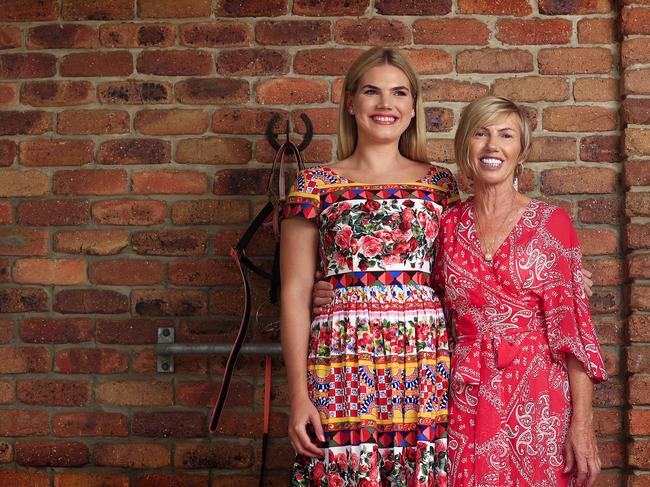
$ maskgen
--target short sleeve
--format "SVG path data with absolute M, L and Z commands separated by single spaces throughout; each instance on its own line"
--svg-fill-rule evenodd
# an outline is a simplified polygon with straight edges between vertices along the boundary
M 312 169 L 308 169 L 299 172 L 288 194 L 283 210 L 283 218 L 296 217 L 301 217 L 311 221 L 317 221 L 320 208 L 320 195 L 319 195 L 321 183 Z
M 582 278 L 581 252 L 577 236 L 568 214 L 558 207 L 545 224 L 545 238 L 548 248 L 547 254 L 549 270 L 548 277 L 543 288 L 543 309 L 551 353 L 556 360 L 565 360 L 567 354 L 571 354 L 582 364 L 585 371 L 592 381 L 599 382 L 607 380 L 607 375 L 599 344 L 596 335 Z
M 444 189 L 440 202 L 443 207 L 443 211 L 454 206 L 460 202 L 460 198 L 458 188 L 455 177 L 453 175 L 449 170 L 438 166 L 438 170 L 431 176 L 431 183 Z

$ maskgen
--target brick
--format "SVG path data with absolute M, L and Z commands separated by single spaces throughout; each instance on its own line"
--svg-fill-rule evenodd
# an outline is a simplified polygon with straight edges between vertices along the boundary
M 81 225 L 89 222 L 89 204 L 87 200 L 65 199 L 67 200 L 50 200 L 28 201 L 21 203 L 18 207 L 18 222 L 22 225 L 61 226 Z
M 98 224 L 111 225 L 152 225 L 165 223 L 167 215 L 167 205 L 164 201 L 120 199 L 104 201 L 93 204 L 92 209 L 93 220 Z
M 551 195 L 556 194 L 581 194 L 616 193 L 618 176 L 616 171 L 612 169 L 579 167 L 574 168 L 559 168 L 546 170 L 542 172 L 542 184 L 541 189 L 543 193 Z
M 178 201 L 173 204 L 172 211 L 172 221 L 176 224 L 186 225 L 207 224 L 242 224 L 247 222 L 249 217 L 248 204 L 240 200 L 194 200 L 192 201 Z
M 598 258 L 585 260 L 584 264 L 586 268 L 593 272 L 595 285 L 600 286 L 612 286 L 624 284 L 625 279 L 624 264 L 622 260 L 618 259 L 606 259 Z
M 93 135 L 124 134 L 130 132 L 130 116 L 128 112 L 115 110 L 68 110 L 58 114 L 57 121 L 57 132 L 64 135 Z
M 11 54 L 0 54 L 0 79 L 46 78 L 56 75 L 56 57 L 50 54 L 13 53 Z
M 213 188 L 213 193 L 219 195 L 260 195 L 265 194 L 268 183 L 270 172 L 266 169 L 226 169 L 216 173 Z
M 11 0 L 2 0 L 0 3 L 0 21 L 5 22 L 15 22 L 38 21 L 56 20 L 58 16 L 58 0 L 29 0 L 18 2 Z
M 523 20 L 501 19 L 497 21 L 496 26 L 498 30 L 496 38 L 505 44 L 520 45 L 568 44 L 571 40 L 573 25 L 571 21 L 562 19 L 531 19 Z
M 313 20 L 288 20 L 284 21 L 261 21 L 256 23 L 255 28 L 255 39 L 258 44 L 267 45 L 280 45 L 284 46 L 299 45 L 317 45 L 326 43 L 331 40 L 331 25 L 329 21 Z M 251 42 L 249 37 L 244 37 L 242 32 L 238 37 L 242 39 L 240 42 L 247 42 L 239 45 L 247 45 Z M 236 37 L 231 35 L 227 35 L 223 37 L 227 37 Z
M 185 289 L 168 289 L 164 290 L 152 289 L 132 290 L 132 312 L 140 316 L 194 316 L 207 314 L 207 297 L 205 292 L 201 291 Z
M 533 60 L 532 55 L 529 51 L 514 49 L 505 49 L 486 48 L 482 49 L 463 51 L 458 54 L 456 62 L 457 64 L 456 69 L 458 73 L 489 73 L 512 72 L 528 72 L 533 70 Z
M 6 256 L 43 256 L 48 254 L 48 230 L 17 228 L 10 229 L 0 229 L 0 254 Z
M 27 34 L 27 49 L 65 49 L 88 48 L 96 48 L 98 44 L 97 39 L 97 31 L 90 26 L 78 24 L 48 24 L 30 28 Z
M 180 103 L 205 105 L 212 104 L 234 104 L 247 102 L 249 98 L 249 85 L 247 81 L 243 80 L 227 78 L 195 78 L 181 81 L 175 84 L 175 89 L 176 97 Z
M 9 49 L 19 47 L 22 45 L 22 36 L 21 29 L 13 27 L 5 27 L 0 29 L 0 49 Z
M 11 404 L 16 401 L 15 390 L 15 386 L 13 382 L 5 381 L 0 383 L 0 404 Z M 11 446 L 4 442 L 0 442 L 0 455 L 1 463 L 9 463 L 11 456 L 10 450 Z
M 585 161 L 604 162 L 618 162 L 621 160 L 620 149 L 620 138 L 617 136 L 594 136 L 581 139 L 580 144 L 580 159 Z
M 628 391 L 630 405 L 646 405 L 650 404 L 649 399 L 650 399 L 647 392 L 650 385 L 650 375 L 644 374 L 635 374 L 630 376 L 628 380 L 629 387 Z
M 618 252 L 618 234 L 616 230 L 608 229 L 581 228 L 577 230 L 582 249 L 584 255 L 589 255 L 614 254 Z
M 613 44 L 617 42 L 617 32 L 615 19 L 603 18 L 591 18 L 579 20 L 577 25 L 578 29 L 578 42 L 582 44 Z
M 628 319 L 630 342 L 646 342 L 650 341 L 650 327 L 648 326 L 650 323 L 650 315 L 638 314 L 632 314 Z
M 13 283 L 27 284 L 58 285 L 67 285 L 82 284 L 86 282 L 86 261 L 69 259 L 33 259 L 19 259 L 15 261 L 12 272 Z
M 98 163 L 103 164 L 158 164 L 171 162 L 171 143 L 165 140 L 155 139 L 132 138 L 134 139 L 125 139 L 109 140 L 100 144 L 96 158 Z
M 634 285 L 634 283 L 631 287 L 630 300 L 630 308 L 640 311 L 650 311 L 650 286 Z
M 616 290 L 610 289 L 596 288 L 589 300 L 592 315 L 617 313 L 621 311 L 622 307 L 621 293 Z M 605 243 L 587 239 L 587 243 L 582 247 L 585 248 L 585 255 L 588 255 L 587 250 L 591 254 L 602 254 L 606 246 L 609 248 L 615 247 L 609 242 Z M 605 362 L 607 371 L 609 375 L 618 375 L 618 359 L 611 354 L 605 351 Z
M 639 345 L 633 345 L 627 348 L 627 371 L 633 373 L 645 373 L 650 372 L 650 347 Z
M 310 0 L 295 0 L 293 7 L 293 12 L 295 15 L 310 16 L 361 16 L 367 11 L 369 0 L 353 0 L 342 2 L 335 0 L 325 0 L 317 2 Z
M 623 144 L 626 157 L 627 156 L 646 156 L 650 155 L 650 129 L 645 129 L 628 128 L 624 131 Z
M 628 259 L 628 274 L 630 278 L 634 278 L 645 279 L 650 277 L 650 254 L 632 254 Z
M 628 482 L 626 485 L 629 487 L 647 487 L 650 483 L 650 475 L 646 474 L 640 471 L 628 474 Z M 630 3 L 630 0 L 624 0 L 624 4 L 626 2 Z M 640 2 L 646 1 L 648 0 L 634 0 Z
M 173 98 L 171 84 L 159 81 L 134 81 L 105 82 L 98 85 L 98 96 L 101 103 L 108 104 L 124 104 L 128 105 L 151 104 L 167 104 L 171 103 Z
M 180 438 L 203 437 L 207 436 L 207 419 L 205 413 L 195 412 L 182 412 L 155 412 L 137 413 L 133 416 L 132 423 L 132 431 L 135 436 L 148 437 L 167 437 Z
M 622 9 L 621 16 L 621 31 L 623 35 L 645 35 L 650 34 L 650 8 L 644 8 L 638 7 L 636 8 L 627 6 Z
M 210 17 L 211 13 L 211 0 L 186 0 L 182 2 L 178 2 L 174 0 L 138 0 L 138 13 L 140 17 L 147 18 L 176 18 L 199 17 Z
M 0 111 L 0 135 L 38 135 L 52 131 L 52 114 L 47 112 L 37 111 Z
M 214 164 L 218 165 L 227 164 L 245 164 L 252 158 L 252 150 L 251 143 L 248 139 L 238 138 L 207 137 L 203 138 L 184 139 L 178 142 L 175 159 L 178 163 L 201 164 Z
M 313 133 L 318 134 L 335 135 L 337 130 L 338 114 L 338 108 L 318 108 L 316 109 L 309 109 L 294 111 L 292 115 L 294 129 L 297 133 L 304 134 L 306 130 L 304 123 L 300 117 L 303 114 L 307 115 L 311 121 L 313 126 Z M 280 123 L 275 126 L 281 126 L 281 121 Z
M 635 70 L 630 70 L 628 69 L 623 72 L 623 85 L 622 91 L 624 95 L 636 94 L 645 95 L 650 94 L 650 70 L 645 70 L 641 69 Z
M 221 133 L 242 135 L 247 134 L 264 134 L 267 126 L 274 114 L 280 115 L 276 127 L 283 127 L 288 119 L 288 114 L 283 110 L 268 110 L 237 108 L 221 108 L 214 111 L 212 119 L 212 131 L 216 133 Z M 316 114 L 323 112 L 336 112 L 336 109 L 315 109 L 300 111 L 310 115 L 310 118 Z M 312 118 L 313 125 L 318 125 L 318 116 Z
M 84 381 L 62 380 L 54 380 L 44 379 L 42 380 L 23 380 L 18 382 L 17 388 L 19 401 L 25 404 L 49 406 L 76 407 L 85 405 L 89 403 L 91 399 L 91 382 Z
M 423 93 L 423 97 L 425 101 L 464 101 L 469 102 L 487 94 L 488 90 L 488 86 L 478 83 L 466 82 L 451 80 L 425 80 L 422 85 Z
M 65 106 L 89 104 L 95 101 L 95 95 L 92 83 L 85 81 L 59 81 L 50 80 L 46 81 L 33 81 L 24 83 L 21 90 L 21 103 L 36 106 Z
M 136 259 L 114 259 L 112 260 L 103 260 L 91 264 L 90 271 L 90 279 L 92 283 L 102 285 L 115 285 L 132 286 L 161 284 L 163 280 L 165 272 L 165 265 L 159 261 Z
M 619 100 L 619 89 L 618 84 L 619 80 L 607 78 L 579 78 L 574 81 L 573 95 L 576 102 L 586 101 L 612 101 Z
M 650 248 L 650 224 L 630 224 L 625 226 L 625 240 L 626 248 L 629 249 Z
M 139 73 L 150 74 L 162 76 L 195 76 L 208 75 L 213 73 L 214 62 L 210 53 L 204 51 L 192 50 L 155 50 L 149 51 L 145 50 L 138 56 L 137 65 L 137 69 Z
M 617 377 L 615 378 L 610 378 L 607 382 L 594 385 L 593 405 L 596 407 L 614 407 L 623 405 L 625 402 L 625 393 L 622 381 Z
M 16 105 L 18 98 L 19 88 L 18 84 L 14 83 L 2 83 L 0 86 L 0 106 L 5 106 L 7 107 Z
M 639 217 L 650 216 L 650 193 L 646 192 L 645 193 L 637 192 L 628 192 L 625 196 L 625 214 L 629 217 Z
M 46 436 L 49 432 L 49 417 L 46 411 L 29 410 L 21 409 L 16 410 L 10 409 L 4 409 L 0 411 L 0 433 L 4 436 Z
M 2 319 L 0 322 L 0 343 L 5 344 L 14 342 L 15 338 L 15 324 L 13 320 L 7 319 Z
M 3 177 L 0 181 L 0 197 L 27 196 L 42 196 L 48 193 L 50 184 L 47 175 L 39 171 L 31 170 L 24 171 L 3 169 Z
M 93 337 L 93 330 L 92 321 L 87 318 L 25 318 L 20 326 L 20 337 L 22 341 L 29 343 L 78 343 L 89 342 Z
M 563 101 L 569 99 L 569 83 L 567 79 L 559 78 L 529 76 L 526 77 L 495 79 L 492 90 L 494 95 L 508 98 L 514 101 L 525 102 L 554 101 Z
M 216 22 L 190 23 L 181 25 L 179 34 L 180 44 L 185 46 L 194 47 L 209 47 L 213 48 L 222 47 L 240 47 L 252 45 L 252 29 L 248 24 L 237 21 L 232 21 L 220 20 Z
M 169 321 L 136 318 L 123 320 L 110 319 L 98 319 L 96 324 L 97 334 L 97 343 L 114 344 L 137 345 L 152 344 L 157 343 L 157 330 L 161 327 L 173 327 L 173 323 Z
M 623 68 L 628 68 L 636 64 L 645 64 L 650 63 L 650 39 L 641 36 L 640 38 L 624 39 L 621 45 L 621 64 Z
M 93 313 L 116 314 L 123 313 L 128 310 L 128 297 L 116 291 L 97 289 L 75 289 L 60 291 L 55 295 L 54 311 L 61 313 L 73 313 L 88 314 Z
M 451 12 L 451 0 L 441 0 L 433 2 L 426 0 L 379 0 L 375 6 L 379 14 L 386 15 L 415 15 L 419 16 L 432 15 L 445 15 Z
M 377 18 L 375 19 L 342 19 L 337 21 L 335 27 L 335 39 L 337 43 L 342 44 L 383 46 L 400 46 L 406 44 L 410 44 L 412 39 L 410 28 L 406 26 L 402 21 Z
M 19 159 L 21 164 L 25 166 L 53 166 L 82 165 L 92 162 L 94 145 L 92 141 L 78 140 L 70 140 L 50 139 L 48 140 L 35 140 L 20 142 L 19 147 L 20 152 Z
M 613 8 L 611 0 L 580 0 L 569 2 L 562 0 L 539 0 L 539 10 L 541 14 L 550 15 L 572 15 L 583 14 L 606 13 L 611 12 Z
M 196 475 L 166 474 L 151 473 L 153 474 L 147 474 L 139 478 L 134 486 L 135 487 L 208 487 L 209 478 L 206 476 Z
M 218 261 L 212 260 L 186 260 L 171 262 L 169 270 L 169 283 L 180 286 L 200 286 L 205 287 L 219 285 L 236 285 L 241 279 L 237 271 L 230 261 Z
M 629 446 L 629 465 L 634 468 L 650 468 L 650 440 L 644 439 L 633 439 Z
M 440 49 L 414 49 L 410 50 L 402 50 L 402 52 L 407 58 L 417 73 L 421 75 L 428 74 L 444 74 L 452 72 L 452 59 L 449 53 Z
M 322 103 L 326 102 L 328 98 L 328 87 L 325 81 L 294 78 L 283 78 L 266 80 L 258 83 L 255 88 L 256 96 L 258 103 L 263 104 L 276 104 L 281 105 L 290 104 L 299 104 Z
M 650 434 L 650 409 L 632 408 L 628 413 L 630 435 L 646 435 Z
M 7 167 L 5 166 L 10 166 L 13 164 L 15 157 L 17 153 L 17 146 L 15 142 L 7 140 L 2 140 L 0 143 L 0 166 Z
M 134 252 L 145 255 L 190 256 L 204 255 L 207 248 L 207 235 L 204 231 L 196 230 L 169 230 L 167 231 L 147 231 L 134 233 L 132 237 L 132 245 Z
M 144 110 L 137 113 L 135 117 L 134 124 L 135 129 L 141 133 L 148 135 L 167 135 L 190 134 L 202 134 L 208 129 L 209 123 L 209 119 L 208 112 L 204 110 L 188 110 L 172 109 L 170 110 Z
M 168 446 L 160 444 L 138 444 L 134 443 L 126 444 L 114 444 L 104 443 L 95 445 L 93 453 L 93 463 L 98 466 L 128 468 L 131 469 L 150 469 L 164 467 L 170 465 L 170 450 Z
M 203 173 L 191 171 L 158 171 L 133 174 L 133 193 L 140 194 L 202 194 L 206 193 L 208 186 L 207 176 Z
M 18 465 L 33 467 L 79 467 L 87 464 L 89 460 L 89 450 L 83 443 L 68 441 L 48 441 L 43 440 L 26 442 L 20 441 L 16 442 L 15 449 L 15 460 Z
M 531 150 L 528 157 L 528 162 L 574 161 L 576 157 L 576 139 L 569 137 L 561 137 L 549 136 L 547 137 L 537 137 L 533 139 Z
M 582 74 L 605 73 L 611 72 L 613 66 L 612 55 L 611 51 L 606 48 L 555 48 L 551 49 L 542 49 L 538 55 L 539 70 L 541 74 Z
M 58 371 L 64 374 L 111 374 L 124 373 L 128 371 L 128 357 L 124 352 L 116 350 L 115 349 L 68 349 L 57 352 L 55 358 L 55 364 Z
M 436 163 L 453 163 L 455 159 L 453 141 L 452 139 L 429 139 L 427 142 L 427 149 L 428 159 Z
M 128 476 L 124 475 L 96 473 L 56 473 L 54 479 L 54 487 L 129 487 L 129 483 Z
M 113 381 L 98 383 L 95 387 L 95 395 L 97 402 L 111 406 L 168 406 L 172 405 L 172 386 L 170 382 L 150 381 Z
M 543 114 L 544 120 L 543 124 L 545 130 L 565 132 L 586 132 L 609 131 L 617 130 L 617 116 L 616 111 L 608 108 L 592 106 L 566 106 L 564 107 L 549 107 L 544 109 Z
M 638 185 L 639 186 L 650 185 L 650 171 L 648 171 L 648 162 L 644 160 L 625 160 L 623 166 L 623 174 L 626 187 Z
M 333 155 L 332 153 L 333 149 L 331 140 L 312 140 L 309 146 L 302 153 L 305 164 L 324 164 L 332 161 Z M 275 149 L 265 140 L 259 140 L 256 146 L 255 158 L 258 162 L 267 163 L 272 163 L 275 156 Z M 298 144 L 301 139 L 297 139 L 293 141 Z
M 198 381 L 187 382 L 176 384 L 176 400 L 177 404 L 188 407 L 210 407 L 216 400 L 220 386 L 212 382 Z M 254 388 L 252 384 L 244 381 L 235 381 L 231 385 L 228 395 L 228 407 L 250 407 L 253 402 L 253 392 Z
M 171 24 L 153 24 L 122 23 L 118 24 L 104 24 L 100 26 L 99 34 L 101 42 L 104 47 L 115 48 L 154 47 L 169 47 L 173 45 L 175 40 L 175 27 Z
M 526 16 L 532 13 L 532 8 L 527 0 L 514 0 L 510 1 L 504 0 L 495 0 L 491 1 L 479 0 L 458 0 L 458 4 L 459 12 L 463 14 L 477 14 L 500 15 Z
M 134 3 L 130 0 L 110 0 L 101 2 L 97 2 L 92 0 L 63 0 L 62 11 L 63 20 L 125 20 L 134 18 L 135 13 L 134 8 Z
M 488 43 L 489 29 L 485 23 L 474 19 L 418 19 L 413 23 L 414 37 L 414 44 L 440 45 L 485 45 Z
M 61 61 L 60 70 L 61 75 L 65 77 L 95 77 L 128 76 L 133 73 L 133 61 L 131 53 L 127 51 L 111 51 L 109 52 L 75 53 L 64 56 Z
M 300 51 L 296 53 L 294 61 L 294 71 L 299 74 L 316 75 L 344 75 L 353 62 L 363 51 L 356 49 L 339 49 L 323 48 L 321 49 L 313 49 Z M 286 80 L 272 80 L 264 84 L 258 85 L 258 88 L 262 86 L 267 86 L 271 87 L 275 83 L 284 83 L 289 90 L 295 89 L 293 85 L 303 83 L 304 89 L 309 90 L 308 96 L 314 97 L 320 94 L 314 80 L 284 79 Z M 260 95 L 259 89 L 258 90 L 258 100 Z
M 0 224 L 10 224 L 14 223 L 13 214 L 13 208 L 11 203 L 6 202 L 4 203 L 0 203 Z
M 251 467 L 254 461 L 253 452 L 249 445 L 230 444 L 226 445 L 223 441 L 221 445 L 211 444 L 189 444 L 177 443 L 174 456 L 174 464 L 177 468 L 194 469 L 204 469 L 208 468 L 227 469 L 242 469 Z
M 622 103 L 621 118 L 623 123 L 628 124 L 641 124 L 650 125 L 650 99 L 626 98 Z
M 14 348 L 0 348 L 0 355 L 1 360 L 0 365 L 0 372 L 5 374 L 45 373 L 50 371 L 51 356 L 47 349 L 40 347 L 18 347 Z M 2 312 L 41 311 L 46 311 L 43 309 L 29 309 L 34 307 L 27 303 L 21 303 L 21 307 L 10 304 L 2 305 Z M 6 291 L 1 293 L 3 300 L 8 293 Z M 29 299 L 29 296 L 24 297 Z
M 582 200 L 578 203 L 579 209 L 579 217 L 581 222 L 595 224 L 610 224 L 615 225 L 621 223 L 622 211 L 622 202 L 620 198 L 616 197 L 602 197 L 600 198 L 589 198 Z
M 57 252 L 92 255 L 111 255 L 119 253 L 128 245 L 128 232 L 124 230 L 80 230 L 82 231 L 59 232 L 54 235 L 54 247 Z
M 245 49 L 225 51 L 217 55 L 217 71 L 221 74 L 227 76 L 233 75 L 246 76 L 266 76 L 276 74 L 284 74 L 288 73 L 290 64 L 290 55 L 285 51 L 265 48 L 263 49 Z

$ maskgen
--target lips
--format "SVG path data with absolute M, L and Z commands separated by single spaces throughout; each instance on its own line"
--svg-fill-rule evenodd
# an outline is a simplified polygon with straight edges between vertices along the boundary
M 481 163 L 489 168 L 497 169 L 498 168 L 502 165 L 504 161 L 500 159 L 496 158 L 488 157 L 479 158 Z

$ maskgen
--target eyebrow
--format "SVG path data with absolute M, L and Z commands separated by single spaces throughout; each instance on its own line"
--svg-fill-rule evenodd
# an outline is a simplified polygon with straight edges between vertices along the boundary
M 404 86 L 398 86 L 390 88 L 392 90 L 405 90 L 410 91 L 410 89 L 408 87 Z M 379 90 L 380 88 L 376 86 L 369 84 L 367 84 L 361 87 L 362 89 L 366 88 L 370 88 Z

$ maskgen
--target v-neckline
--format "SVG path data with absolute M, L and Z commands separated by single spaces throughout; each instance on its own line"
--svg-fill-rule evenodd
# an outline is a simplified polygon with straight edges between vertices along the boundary
M 467 200 L 469 213 L 468 214 L 473 230 L 474 237 L 473 240 L 484 262 L 490 265 L 494 265 L 495 260 L 500 253 L 505 244 L 510 240 L 515 230 L 516 230 L 523 220 L 524 216 L 531 206 L 535 199 L 532 197 L 515 223 L 505 237 L 495 249 L 492 255 L 492 259 L 488 260 L 483 250 L 482 242 L 479 236 L 474 213 L 473 196 Z

